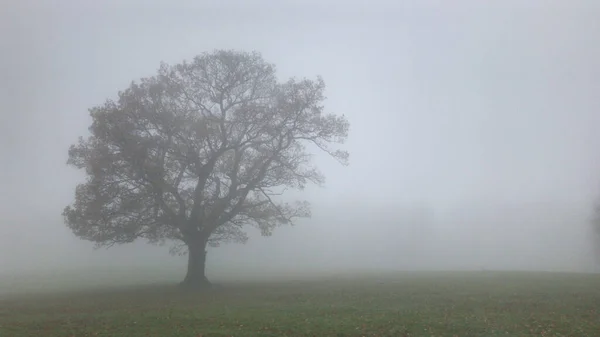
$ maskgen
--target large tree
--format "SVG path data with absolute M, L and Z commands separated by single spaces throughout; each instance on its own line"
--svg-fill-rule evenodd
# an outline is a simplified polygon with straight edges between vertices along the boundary
M 282 83 L 277 80 L 274 66 L 266 62 L 260 54 L 221 50 L 196 56 L 193 61 L 171 66 L 162 63 L 157 75 L 134 82 L 125 90 L 118 93 L 118 98 L 89 110 L 93 121 L 89 129 L 91 135 L 70 147 L 68 163 L 87 172 L 87 180 L 76 187 L 74 203 L 63 210 L 66 224 L 80 238 L 95 242 L 98 247 L 131 242 L 139 238 L 155 244 L 172 243 L 188 254 L 188 270 L 182 285 L 201 288 L 210 284 L 205 275 L 206 246 L 226 242 L 245 242 L 247 237 L 243 229 L 244 225 L 254 225 L 265 235 L 269 235 L 277 225 L 290 223 L 296 218 L 311 216 L 308 202 L 285 203 L 280 196 L 287 188 L 302 189 L 307 183 L 322 184 L 325 179 L 312 164 L 310 149 L 318 149 L 347 165 L 348 153 L 332 146 L 345 142 L 350 124 L 345 117 L 325 113 L 322 105 L 325 85 L 321 78 L 300 80 L 292 79 Z

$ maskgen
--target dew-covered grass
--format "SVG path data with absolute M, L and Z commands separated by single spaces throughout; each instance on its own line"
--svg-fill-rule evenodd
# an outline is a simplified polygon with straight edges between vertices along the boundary
M 0 336 L 121 336 L 125 337 L 148 336 L 238 336 L 243 337 L 276 336 L 473 336 L 600 336 L 600 275 L 544 273 L 488 272 L 424 272 L 410 273 L 331 276 L 321 279 L 254 282 L 221 283 L 212 290 L 194 293 L 183 292 L 173 284 L 80 289 L 56 293 L 22 294 L 4 297 L 0 303 Z

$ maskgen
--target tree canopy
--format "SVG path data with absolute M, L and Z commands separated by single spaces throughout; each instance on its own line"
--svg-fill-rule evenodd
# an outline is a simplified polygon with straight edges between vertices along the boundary
M 287 189 L 302 189 L 309 183 L 322 184 L 325 178 L 313 164 L 309 148 L 319 149 L 346 165 L 348 161 L 348 153 L 334 145 L 343 144 L 348 135 L 349 123 L 343 115 L 326 114 L 323 106 L 325 84 L 320 77 L 315 80 L 293 78 L 281 83 L 277 79 L 274 65 L 266 62 L 259 53 L 220 50 L 196 56 L 192 61 L 171 66 L 163 63 L 155 76 L 144 78 L 118 93 L 118 98 L 89 109 L 93 122 L 89 129 L 90 135 L 70 147 L 68 163 L 86 172 L 87 180 L 76 187 L 74 203 L 66 207 L 63 213 L 67 225 L 77 236 L 103 246 L 126 243 L 142 238 L 151 243 L 180 242 L 188 248 L 189 258 L 187 283 L 207 283 L 204 273 L 205 246 L 225 242 L 245 242 L 247 238 L 243 227 L 248 224 L 258 227 L 263 235 L 269 235 L 276 226 L 291 223 L 297 218 L 310 216 L 310 205 L 304 201 L 286 203 L 279 196 Z M 196 276 L 190 276 L 191 269 L 197 269 Z

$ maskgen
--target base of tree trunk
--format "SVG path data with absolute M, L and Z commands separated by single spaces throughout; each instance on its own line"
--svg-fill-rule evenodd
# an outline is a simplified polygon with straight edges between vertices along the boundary
M 204 290 L 212 288 L 214 286 L 205 278 L 202 280 L 185 280 L 181 282 L 180 282 L 179 286 L 183 289 L 188 290 Z
M 202 290 L 211 288 L 211 284 L 208 280 L 205 273 L 206 261 L 206 255 L 207 253 L 205 249 L 206 245 L 206 240 L 201 240 L 188 244 L 188 266 L 185 278 L 180 284 L 182 288 L 193 290 Z

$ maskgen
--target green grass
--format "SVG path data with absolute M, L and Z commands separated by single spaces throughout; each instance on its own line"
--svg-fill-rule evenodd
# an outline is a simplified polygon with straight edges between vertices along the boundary
M 483 272 L 441 273 L 371 275 L 331 277 L 326 280 L 223 284 L 210 291 L 192 294 L 179 291 L 174 285 L 135 287 L 118 289 L 74 291 L 65 293 L 9 296 L 0 301 L 0 336 L 128 336 L 204 336 L 412 336 L 600 336 L 600 275 Z

